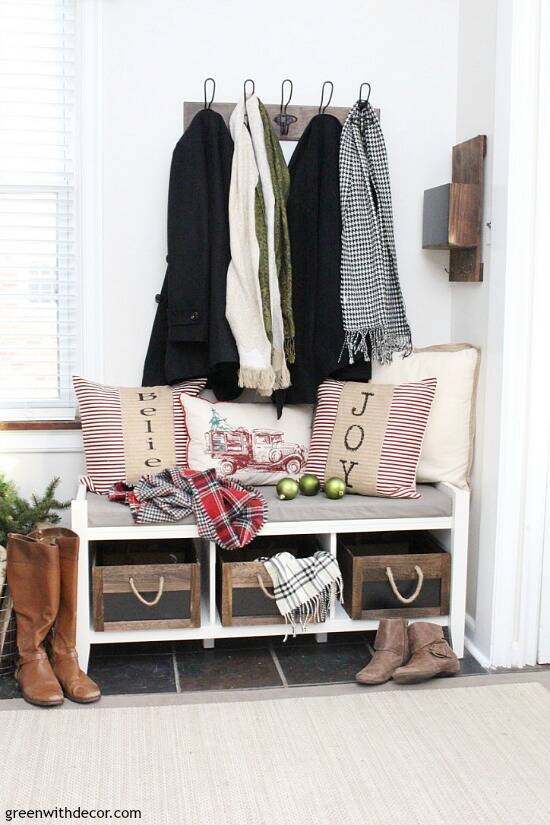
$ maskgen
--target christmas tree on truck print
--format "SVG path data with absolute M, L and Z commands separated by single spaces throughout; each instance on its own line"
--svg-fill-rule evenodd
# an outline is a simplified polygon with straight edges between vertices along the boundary
M 283 470 L 290 475 L 298 475 L 306 464 L 305 448 L 299 444 L 284 442 L 284 432 L 269 428 L 258 428 L 250 430 L 243 427 L 232 429 L 227 423 L 227 419 L 221 417 L 215 408 L 211 408 L 210 430 L 205 433 L 206 454 L 220 462 L 220 472 L 224 475 L 231 475 L 246 467 L 268 473 Z

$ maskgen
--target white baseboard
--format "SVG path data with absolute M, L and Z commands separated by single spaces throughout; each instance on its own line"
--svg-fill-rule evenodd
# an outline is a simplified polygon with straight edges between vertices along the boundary
M 491 667 L 490 659 L 479 649 L 473 641 L 473 638 L 475 634 L 475 627 L 476 623 L 474 618 L 470 615 L 466 613 L 465 626 L 465 647 L 470 653 L 479 663 L 482 667 L 487 668 Z

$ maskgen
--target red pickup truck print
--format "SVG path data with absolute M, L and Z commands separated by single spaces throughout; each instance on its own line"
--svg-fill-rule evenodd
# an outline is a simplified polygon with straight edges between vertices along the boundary
M 244 468 L 249 468 L 268 473 L 283 470 L 290 475 L 298 475 L 306 464 L 306 451 L 300 444 L 284 442 L 284 433 L 270 429 L 255 429 L 214 427 L 205 433 L 206 453 L 220 462 L 220 470 L 223 475 L 231 475 Z

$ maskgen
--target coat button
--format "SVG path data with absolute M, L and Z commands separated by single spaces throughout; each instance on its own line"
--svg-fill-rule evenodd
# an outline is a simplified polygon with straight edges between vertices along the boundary
M 155 297 L 155 301 L 160 304 L 161 296 L 160 294 L 156 294 Z
M 195 321 L 198 320 L 199 316 L 199 313 L 195 311 L 190 315 L 190 319 L 191 321 Z

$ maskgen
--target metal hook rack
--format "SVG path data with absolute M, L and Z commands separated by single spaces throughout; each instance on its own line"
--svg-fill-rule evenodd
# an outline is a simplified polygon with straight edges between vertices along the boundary
M 371 84 L 368 82 L 362 82 L 360 86 L 359 93 L 358 102 L 361 107 L 366 107 L 369 103 L 371 92 Z M 368 86 L 368 92 L 366 100 L 363 100 L 362 95 L 362 91 L 364 86 Z
M 328 80 L 323 82 L 320 103 L 319 107 L 318 114 L 324 114 L 331 102 L 334 90 L 334 85 L 332 81 Z M 325 88 L 328 84 L 330 87 L 330 92 L 327 103 L 323 105 L 324 98 L 325 92 Z
M 274 122 L 279 126 L 279 131 L 281 136 L 287 136 L 289 132 L 289 127 L 297 121 L 297 117 L 287 113 L 287 108 L 292 98 L 293 92 L 293 83 L 291 79 L 287 78 L 282 81 L 281 88 L 281 100 L 279 114 L 273 118 Z M 284 88 L 286 83 L 290 83 L 290 90 L 285 104 L 284 100 Z
M 244 81 L 243 88 L 243 96 L 245 103 L 247 99 L 247 98 L 255 94 L 255 82 L 253 79 L 249 78 Z M 249 94 L 247 94 L 247 84 L 248 84 L 251 83 L 252 85 L 252 92 Z
M 204 80 L 204 86 L 203 84 L 204 92 L 204 109 L 210 109 L 215 97 L 216 83 L 213 77 L 209 77 Z M 208 82 L 212 82 L 212 94 L 210 99 L 207 103 L 207 86 Z

